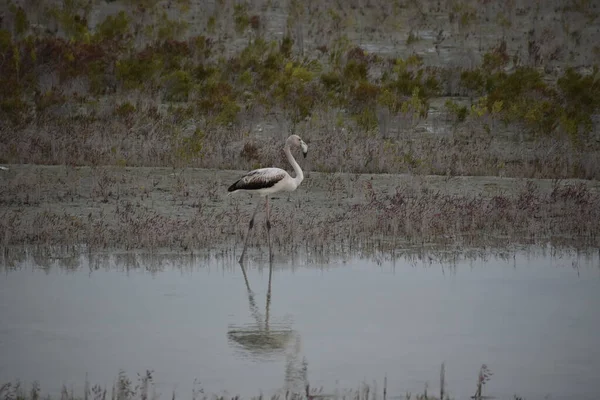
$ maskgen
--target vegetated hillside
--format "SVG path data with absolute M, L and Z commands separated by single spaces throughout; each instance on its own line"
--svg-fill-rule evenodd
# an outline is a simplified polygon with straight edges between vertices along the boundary
M 600 178 L 600 137 L 597 114 L 600 103 L 600 43 L 600 5 L 592 1 L 382 1 L 241 1 L 145 0 L 138 1 L 22 0 L 0 5 L 0 163 L 49 163 L 246 168 L 286 163 L 281 152 L 282 139 L 293 130 L 310 143 L 307 170 L 362 172 L 411 172 L 429 174 L 449 174 Z

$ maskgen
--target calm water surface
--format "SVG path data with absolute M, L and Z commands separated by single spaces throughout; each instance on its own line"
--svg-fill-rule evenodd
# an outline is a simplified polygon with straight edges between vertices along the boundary
M 478 369 L 485 362 L 493 374 L 483 393 L 500 398 L 512 398 L 515 393 L 528 399 L 553 398 L 597 399 L 600 393 L 600 262 L 597 252 L 582 258 L 574 254 L 551 256 L 549 251 L 525 252 L 504 258 L 491 256 L 452 263 L 413 261 L 405 257 L 378 262 L 362 259 L 331 262 L 279 259 L 274 263 L 269 293 L 269 262 L 249 261 L 246 278 L 234 258 L 173 258 L 162 266 L 135 255 L 119 255 L 71 260 L 71 267 L 41 266 L 28 257 L 14 268 L 4 267 L 0 279 L 0 383 L 17 379 L 29 384 L 38 379 L 43 393 L 58 394 L 63 383 L 81 393 L 87 375 L 90 383 L 111 386 L 122 368 L 134 381 L 137 373 L 153 370 L 158 393 L 168 398 L 173 390 L 185 398 L 191 396 L 194 379 L 206 393 L 240 394 L 245 397 L 284 388 L 301 391 L 305 374 L 312 387 L 323 386 L 326 393 L 359 387 L 362 382 L 382 386 L 384 375 L 388 378 L 388 394 L 420 393 L 428 382 L 429 392 L 438 392 L 440 364 L 445 361 L 447 389 L 453 398 L 467 398 L 474 393 Z

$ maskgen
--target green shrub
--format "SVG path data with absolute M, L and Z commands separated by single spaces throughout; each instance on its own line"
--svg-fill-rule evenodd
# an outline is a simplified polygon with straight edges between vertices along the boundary
M 285 35 L 282 40 L 281 44 L 280 45 L 280 53 L 286 58 L 290 58 L 292 54 L 292 50 L 294 41 L 293 40 L 289 35 Z
M 581 75 L 571 68 L 567 69 L 561 78 L 559 78 L 557 84 L 560 92 L 560 96 L 563 106 L 563 112 L 560 121 L 562 127 L 572 138 L 577 139 L 580 132 L 586 134 L 592 131 L 593 127 L 593 123 L 592 116 L 597 113 L 600 107 L 600 81 L 597 79 L 599 71 L 596 65 L 591 74 L 586 76 Z
M 368 132 L 373 130 L 377 128 L 378 124 L 377 117 L 374 109 L 369 107 L 365 107 L 358 113 L 353 115 L 353 119 L 354 119 L 358 127 Z
M 0 83 L 3 89 L 0 93 L 0 98 L 8 97 L 10 95 L 19 90 L 19 76 L 21 61 L 21 53 L 18 44 L 13 43 L 11 33 L 3 29 L 0 32 L 0 59 L 4 60 L 4 62 L 0 63 Z
M 13 44 L 12 41 L 12 37 L 9 31 L 5 29 L 0 29 L 0 54 L 4 54 L 11 50 Z
M 380 90 L 377 101 L 378 104 L 385 107 L 393 113 L 397 113 L 400 108 L 400 103 L 398 97 L 393 94 L 392 91 L 386 88 L 387 89 Z
M 373 106 L 376 102 L 377 97 L 381 89 L 376 85 L 367 81 L 360 81 L 356 87 L 351 90 L 350 95 L 351 97 L 350 102 L 352 109 L 362 108 L 366 106 Z
M 47 17 L 56 21 L 62 29 L 67 37 L 72 40 L 79 41 L 89 42 L 91 38 L 87 24 L 87 19 L 91 9 L 92 3 L 81 0 L 65 0 L 61 3 L 61 7 L 55 6 L 46 9 Z
M 149 52 L 153 53 L 154 57 L 158 60 L 164 73 L 182 69 L 191 69 L 193 66 L 191 57 L 192 55 L 192 49 L 189 42 L 173 40 L 167 40 L 154 46 L 147 48 Z
M 96 31 L 92 39 L 97 42 L 102 42 L 107 40 L 111 41 L 120 42 L 128 39 L 130 35 L 129 26 L 131 19 L 124 11 L 120 11 L 117 15 L 108 15 L 96 28 Z
M 220 73 L 218 69 L 211 65 L 199 64 L 192 69 L 191 73 L 194 79 L 199 82 L 204 81 L 210 77 L 216 75 Z
M 234 99 L 230 99 L 229 97 L 224 97 L 221 102 L 219 111 L 214 121 L 219 125 L 228 126 L 236 123 L 238 115 L 241 109 L 241 108 Z
M 583 76 L 570 67 L 557 81 L 556 87 L 552 87 L 545 83 L 541 72 L 531 67 L 517 67 L 513 73 L 496 72 L 506 59 L 500 50 L 487 55 L 481 68 L 469 71 L 464 71 L 461 75 L 461 84 L 467 89 L 481 95 L 479 103 L 483 103 L 483 108 L 477 108 L 475 115 L 489 113 L 495 118 L 500 118 L 508 123 L 522 123 L 532 133 L 538 135 L 549 135 L 560 130 L 570 135 L 574 142 L 578 142 L 580 135 L 590 132 L 593 128 L 592 116 L 600 109 L 600 87 L 595 77 L 598 72 L 597 66 L 591 75 Z M 459 109 L 452 109 L 460 118 Z
M 329 72 L 324 72 L 320 77 L 321 82 L 324 86 L 325 88 L 329 90 L 333 90 L 341 88 L 342 84 L 342 77 L 338 73 L 331 71 Z
M 29 122 L 29 117 L 30 108 L 26 102 L 21 97 L 17 92 L 12 95 L 13 96 L 0 98 L 0 120 L 7 121 L 16 126 L 25 124 Z
M 250 18 L 248 14 L 248 5 L 245 1 L 234 5 L 234 16 L 235 30 L 237 34 L 242 34 L 249 25 L 250 23 Z
M 350 83 L 351 82 L 363 81 L 367 79 L 367 75 L 368 69 L 366 64 L 353 60 L 351 60 L 345 65 L 343 73 L 344 79 Z
M 478 95 L 483 95 L 486 90 L 486 78 L 481 70 L 477 69 L 472 70 L 468 70 L 461 73 L 461 85 L 466 89 Z
M 158 24 L 156 29 L 156 33 L 158 41 L 165 41 L 174 40 L 183 36 L 189 27 L 189 22 L 182 20 L 170 20 L 164 11 L 161 16 L 156 20 L 158 20 Z
M 580 109 L 583 113 L 590 114 L 596 111 L 600 106 L 600 90 L 599 69 L 596 65 L 590 75 L 584 76 L 578 73 L 572 68 L 568 68 L 565 72 L 562 77 L 558 79 L 557 84 L 565 103 L 566 107 Z
M 96 60 L 88 63 L 86 70 L 86 74 L 88 81 L 91 94 L 96 95 L 102 94 L 106 91 L 109 86 L 110 77 L 107 71 L 108 66 L 108 62 L 103 60 Z
M 208 18 L 207 25 L 207 31 L 212 34 L 214 34 L 216 31 L 216 18 L 215 16 L 211 16 Z
M 174 71 L 163 77 L 162 82 L 165 89 L 164 99 L 168 101 L 187 101 L 189 94 L 193 87 L 193 82 L 189 72 L 179 70 L 178 71 Z
M 264 60 L 270 49 L 269 45 L 263 38 L 258 38 L 251 43 L 242 50 L 237 58 L 239 66 L 239 69 L 244 70 L 248 69 L 259 70 Z
M 508 54 L 499 52 L 489 52 L 484 54 L 482 66 L 483 69 L 489 72 L 495 71 L 500 69 L 505 66 L 508 62 L 510 58 L 509 58 Z
M 116 61 L 116 78 L 120 81 L 124 88 L 129 89 L 140 88 L 144 86 L 153 85 L 155 77 L 157 76 L 160 71 L 162 66 L 161 59 L 152 51 L 148 49 L 129 58 Z
M 413 118 L 425 118 L 429 107 L 427 102 L 421 94 L 419 86 L 415 86 L 411 95 L 410 99 L 406 101 L 401 104 L 401 111 L 404 113 L 412 113 Z
M 503 72 L 494 74 L 487 79 L 486 90 L 489 93 L 488 100 L 490 110 L 492 105 L 496 100 L 502 100 L 506 102 L 515 102 L 529 96 L 538 94 L 543 95 L 550 94 L 549 89 L 543 80 L 540 72 L 532 68 L 526 67 L 519 67 L 511 74 L 507 74 Z
M 25 34 L 28 30 L 30 26 L 25 10 L 20 6 L 13 10 L 15 15 L 14 20 L 15 31 L 16 35 L 21 36 Z
M 196 61 L 203 62 L 211 56 L 213 48 L 213 42 L 208 38 L 202 35 L 197 36 L 189 38 L 189 48 L 192 57 L 196 58 Z
M 460 106 L 455 102 L 450 100 L 446 100 L 445 105 L 445 106 L 449 111 L 451 114 L 455 116 L 455 121 L 458 122 L 464 122 L 468 114 L 468 110 L 466 106 Z

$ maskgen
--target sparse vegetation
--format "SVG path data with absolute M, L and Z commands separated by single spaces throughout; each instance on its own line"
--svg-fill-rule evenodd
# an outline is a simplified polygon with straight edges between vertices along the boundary
M 280 39 L 266 34 L 263 15 L 255 13 L 253 2 L 241 2 L 208 16 L 203 34 L 192 33 L 187 19 L 174 19 L 159 2 L 151 1 L 107 15 L 92 28 L 88 22 L 92 4 L 71 0 L 43 11 L 54 31 L 41 34 L 30 16 L 32 5 L 13 4 L 7 14 L 10 29 L 0 28 L 0 83 L 5 89 L 0 94 L 0 162 L 90 165 L 121 165 L 122 154 L 110 150 L 122 145 L 124 135 L 128 144 L 127 166 L 149 166 L 186 165 L 211 168 L 243 169 L 249 165 L 234 152 L 217 150 L 232 145 L 241 148 L 250 140 L 262 147 L 271 140 L 275 130 L 255 132 L 256 121 L 289 129 L 306 130 L 328 150 L 321 152 L 334 157 L 317 158 L 312 168 L 317 171 L 369 172 L 477 175 L 599 179 L 598 116 L 600 83 L 597 63 L 581 68 L 566 67 L 553 73 L 550 66 L 560 62 L 562 56 L 544 54 L 550 35 L 531 32 L 527 46 L 530 60 L 510 47 L 505 31 L 500 42 L 481 50 L 481 62 L 469 66 L 437 65 L 412 50 L 392 56 L 369 52 L 350 40 L 345 32 L 351 25 L 343 8 L 310 9 L 311 18 L 324 18 L 331 27 L 331 36 L 309 30 L 321 38 L 313 51 L 298 52 L 298 32 L 289 29 Z M 180 159 L 181 153 L 172 141 L 186 127 L 203 130 L 203 156 Z M 449 18 L 466 30 L 481 22 L 476 3 L 456 0 L 446 5 Z M 223 48 L 225 26 L 249 40 L 234 49 Z M 502 11 L 502 27 L 511 26 L 513 18 L 526 18 L 541 11 L 522 9 L 516 15 L 508 8 Z M 409 25 L 405 41 L 412 46 L 426 46 L 429 40 Z M 431 110 L 440 97 L 452 118 L 440 121 Z M 276 156 L 264 150 L 254 164 L 264 166 Z M 428 133 L 424 128 L 438 123 L 445 127 L 449 134 Z M 589 13 L 589 7 L 571 6 L 569 16 Z M 307 11 L 299 3 L 292 7 L 296 19 L 302 19 Z M 190 12 L 189 3 L 176 3 L 181 16 Z M 115 111 L 114 105 L 128 103 L 134 107 Z M 579 30 L 575 48 L 586 44 Z M 361 12 L 378 12 L 378 6 Z M 403 4 L 402 13 L 413 6 Z M 231 25 L 221 21 L 231 16 Z M 301 26 L 297 20 L 289 26 Z
M 110 400 L 144 400 L 148 399 L 157 400 L 161 398 L 155 389 L 154 371 L 148 370 L 143 374 L 137 374 L 137 378 L 134 382 L 127 375 L 125 371 L 121 370 L 111 389 L 97 385 L 92 385 L 86 380 L 83 394 L 77 393 L 63 385 L 60 396 L 61 400 L 77 400 L 81 399 L 106 400 L 110 395 Z M 409 400 L 413 398 L 413 393 L 409 392 L 398 395 L 388 393 L 387 382 L 387 376 L 383 382 L 383 389 L 379 393 L 375 380 L 371 386 L 365 382 L 361 383 L 358 389 L 345 388 L 341 390 L 336 390 L 336 394 L 329 394 L 322 388 L 315 388 L 311 387 L 307 377 L 307 364 L 304 359 L 302 371 L 296 379 L 300 379 L 301 391 L 278 390 L 270 396 L 259 395 L 250 399 L 257 400 L 265 399 L 276 400 L 286 399 L 297 400 L 308 400 L 316 398 L 350 400 L 374 400 L 392 398 L 397 398 Z M 51 396 L 43 396 L 41 387 L 38 382 L 33 382 L 30 389 L 26 387 L 19 381 L 0 384 L 0 399 L 5 400 L 17 399 L 28 400 L 36 400 L 42 397 L 51 400 Z M 440 372 L 440 396 L 438 397 L 428 392 L 426 383 L 423 393 L 414 394 L 415 400 L 450 400 L 451 398 L 446 391 L 445 366 L 442 362 Z M 232 396 L 206 393 L 199 380 L 194 380 L 192 391 L 192 400 L 205 400 L 209 399 L 220 400 L 238 400 L 242 398 L 238 395 Z M 484 363 L 479 372 L 477 380 L 477 392 L 472 398 L 477 400 L 485 398 L 482 394 L 482 386 L 490 379 L 491 373 Z M 181 394 L 174 391 L 168 395 L 173 400 L 180 398 Z
M 290 204 L 274 198 L 272 216 L 274 247 L 277 251 L 287 253 L 308 247 L 317 249 L 340 244 L 356 249 L 376 247 L 383 251 L 391 251 L 400 244 L 436 243 L 450 246 L 550 242 L 592 247 L 600 245 L 600 193 L 598 185 L 564 181 L 509 181 L 502 179 L 470 179 L 467 187 L 458 178 L 397 176 L 393 178 L 375 175 L 321 174 L 311 172 L 305 181 L 305 189 L 295 193 Z M 37 167 L 16 167 L 2 173 L 2 184 L 0 229 L 2 245 L 80 245 L 90 249 L 145 249 L 168 248 L 176 251 L 233 246 L 242 239 L 253 204 L 245 196 L 228 198 L 222 188 L 239 175 L 235 172 L 217 171 L 129 168 L 125 149 L 114 149 L 125 160 L 124 166 L 111 168 Z M 174 139 L 182 160 L 205 157 L 203 131 L 197 131 L 189 136 Z M 250 144 L 244 150 L 246 162 L 251 166 L 259 156 Z M 252 237 L 250 245 L 260 246 L 265 236 L 260 231 Z M 84 202 L 87 207 L 71 207 Z

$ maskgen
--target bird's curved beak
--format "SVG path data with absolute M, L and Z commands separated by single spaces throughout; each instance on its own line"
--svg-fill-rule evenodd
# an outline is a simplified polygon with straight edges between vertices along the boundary
M 307 144 L 303 141 L 301 141 L 301 145 L 302 151 L 304 158 L 306 158 L 308 150 L 308 148 Z

